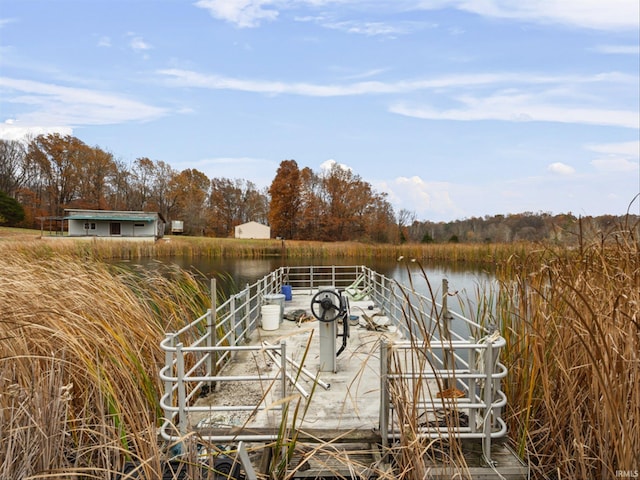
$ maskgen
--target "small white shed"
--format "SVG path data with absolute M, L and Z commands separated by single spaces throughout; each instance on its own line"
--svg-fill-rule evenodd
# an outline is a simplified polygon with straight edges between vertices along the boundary
M 244 239 L 270 239 L 270 227 L 254 221 L 246 223 L 242 224 L 235 227 L 235 238 Z

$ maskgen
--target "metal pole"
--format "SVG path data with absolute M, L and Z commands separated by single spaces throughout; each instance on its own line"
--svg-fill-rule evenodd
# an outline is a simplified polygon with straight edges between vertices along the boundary
M 174 358 L 172 350 L 165 350 L 165 363 L 166 371 L 168 376 L 173 376 L 173 360 Z M 164 386 L 166 402 L 171 406 L 173 405 L 173 395 L 172 390 L 173 384 L 170 380 L 164 381 Z M 169 346 L 170 347 L 174 347 L 175 341 L 175 336 L 171 333 L 165 333 L 165 337 Z M 166 419 L 170 420 L 171 412 L 167 409 L 165 409 L 164 414 Z
M 217 283 L 215 278 L 211 278 L 211 307 L 209 313 L 209 322 L 207 326 L 208 333 L 207 337 L 206 346 L 210 348 L 216 346 L 217 340 L 216 335 L 217 311 Z M 217 366 L 216 353 L 211 349 L 207 354 L 207 376 L 215 375 Z M 211 390 L 216 386 L 212 383 L 209 385 Z
M 385 449 L 388 445 L 388 433 L 389 411 L 388 369 L 388 364 L 389 346 L 386 340 L 382 340 L 380 346 L 380 399 L 379 424 L 382 448 Z
M 486 343 L 486 348 L 484 358 L 484 384 L 483 401 L 485 405 L 483 420 L 483 454 L 487 463 L 491 466 L 493 463 L 491 457 L 491 443 L 492 419 L 492 406 L 493 396 L 492 392 L 493 388 L 492 370 L 493 366 L 493 344 L 489 339 Z
M 231 346 L 236 346 L 236 295 L 233 295 L 230 300 L 230 310 L 229 323 L 230 321 L 229 342 Z M 236 352 L 234 350 L 232 353 L 232 358 L 236 356 Z
M 185 372 L 184 367 L 184 357 L 182 349 L 184 344 L 178 343 L 176 346 L 177 366 L 178 400 L 179 430 L 180 435 L 184 437 L 187 433 L 188 422 L 186 410 L 186 389 L 184 381 Z
M 281 398 L 284 399 L 287 397 L 287 362 L 282 360 L 281 365 L 282 380 L 281 383 Z M 281 349 L 280 350 L 280 354 L 282 359 L 286 359 L 286 341 L 282 341 L 280 345 Z
M 441 315 L 443 340 L 443 364 L 444 370 L 455 370 L 455 362 L 453 357 L 453 353 L 451 349 L 451 342 L 450 323 L 453 317 L 450 314 L 448 308 L 448 279 L 442 279 L 442 310 Z M 448 374 L 445 383 L 446 388 L 451 388 L 455 386 L 451 378 L 451 374 Z
M 247 282 L 245 289 L 246 293 L 245 300 L 245 308 L 244 323 L 243 330 L 244 340 L 248 342 L 250 333 L 251 323 L 251 304 L 250 286 Z

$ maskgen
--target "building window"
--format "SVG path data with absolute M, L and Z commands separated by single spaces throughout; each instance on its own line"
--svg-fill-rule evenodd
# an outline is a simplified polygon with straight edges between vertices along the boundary
M 110 226 L 110 234 L 113 235 L 121 235 L 121 224 L 119 223 L 111 223 Z
M 135 222 L 134 227 L 145 227 L 145 224 L 143 223 L 136 223 Z
M 96 228 L 96 223 L 92 222 L 91 223 L 87 222 L 85 222 L 84 225 L 84 229 L 87 230 L 95 230 Z

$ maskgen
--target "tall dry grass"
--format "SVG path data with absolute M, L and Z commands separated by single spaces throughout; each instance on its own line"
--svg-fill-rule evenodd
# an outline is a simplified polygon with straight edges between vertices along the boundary
M 148 479 L 161 477 L 162 446 L 157 441 L 157 427 L 160 414 L 158 397 L 161 387 L 157 373 L 164 360 L 158 345 L 166 329 L 172 329 L 202 312 L 210 296 L 198 281 L 186 272 L 178 271 L 160 274 L 113 270 L 99 262 L 59 254 L 44 256 L 4 246 L 0 264 L 0 479 L 40 478 L 112 478 L 113 471 L 121 471 L 124 460 L 139 461 Z
M 639 240 L 633 233 L 637 226 L 620 225 L 615 229 L 590 240 L 582 239 L 579 248 L 558 253 L 543 249 L 512 258 L 498 271 L 501 287 L 499 305 L 507 346 L 504 358 L 510 372 L 503 389 L 507 392 L 510 434 L 522 456 L 530 461 L 535 478 L 619 478 L 620 471 L 632 474 L 640 469 L 640 255 Z

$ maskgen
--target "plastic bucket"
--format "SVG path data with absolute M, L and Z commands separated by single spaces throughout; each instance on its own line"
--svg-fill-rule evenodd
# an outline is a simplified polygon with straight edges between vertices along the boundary
M 284 294 L 286 302 L 287 301 L 291 301 L 292 299 L 292 289 L 291 285 L 283 285 L 281 291 L 282 289 L 282 294 Z
M 261 325 L 263 330 L 276 330 L 279 328 L 280 320 L 280 305 L 263 305 L 261 308 L 261 314 L 262 318 Z
M 264 297 L 265 304 L 270 305 L 278 305 L 280 308 L 280 320 L 282 320 L 284 316 L 285 300 L 285 295 L 281 294 L 265 294 Z

